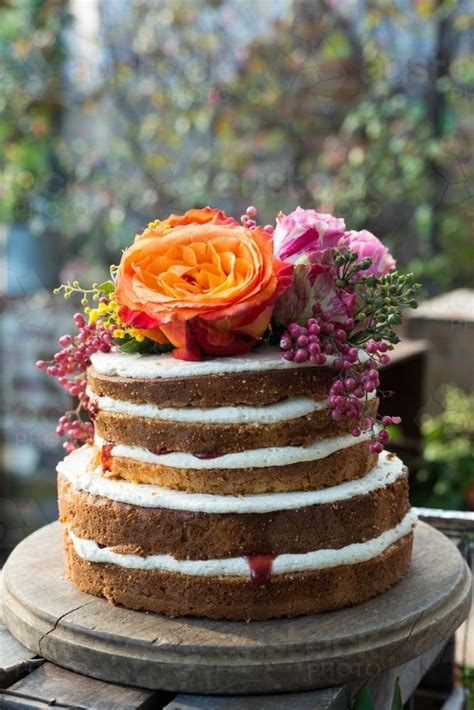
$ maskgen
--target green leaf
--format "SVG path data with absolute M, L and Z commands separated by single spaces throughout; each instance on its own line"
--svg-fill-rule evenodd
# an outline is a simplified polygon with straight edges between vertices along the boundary
M 367 688 L 363 687 L 358 692 L 356 695 L 353 703 L 352 710 L 376 710 L 370 693 Z
M 391 710 L 403 710 L 403 705 L 401 693 L 399 677 L 396 680 L 394 693 L 392 703 Z
M 128 353 L 155 354 L 160 354 L 170 352 L 173 348 L 172 344 L 166 345 L 162 345 L 151 340 L 152 339 L 145 338 L 142 342 L 128 336 L 126 338 L 116 341 L 117 344 L 121 352 Z
M 106 296 L 110 295 L 114 290 L 114 285 L 112 281 L 108 280 L 99 284 L 98 289 L 99 290 Z
M 149 345 L 150 351 L 156 354 L 162 354 L 170 352 L 173 350 L 174 346 L 170 344 L 162 345 L 153 341 L 146 339 Z
M 130 339 L 126 340 L 118 341 L 119 348 L 121 352 L 128 353 L 135 353 L 140 352 L 143 344 L 134 339 Z

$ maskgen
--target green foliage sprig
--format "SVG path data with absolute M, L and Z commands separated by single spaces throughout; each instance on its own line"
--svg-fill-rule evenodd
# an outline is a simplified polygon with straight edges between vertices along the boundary
M 114 283 L 110 279 L 99 284 L 94 282 L 90 288 L 85 288 L 80 285 L 79 281 L 75 280 L 61 285 L 53 290 L 54 295 L 62 294 L 65 300 L 70 300 L 74 295 L 81 296 L 81 305 L 85 307 L 90 306 L 90 301 L 99 302 L 100 298 L 110 298 L 114 290 Z
M 338 253 L 335 257 L 335 262 L 338 269 L 338 278 L 335 284 L 338 288 L 356 292 L 356 303 L 354 315 L 355 327 L 349 335 L 349 341 L 354 345 L 359 347 L 371 340 L 379 341 L 384 340 L 393 345 L 400 341 L 394 328 L 402 323 L 404 309 L 417 307 L 416 295 L 421 288 L 421 284 L 415 282 L 413 274 L 400 274 L 397 270 L 381 276 L 368 275 L 364 273 L 372 265 L 372 260 L 368 257 L 358 261 L 357 253 L 350 251 L 343 253 Z

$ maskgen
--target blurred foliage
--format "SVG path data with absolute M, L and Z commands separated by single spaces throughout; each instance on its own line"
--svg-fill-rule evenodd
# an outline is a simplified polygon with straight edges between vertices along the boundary
M 0 58 L 5 89 L 0 107 L 1 220 L 29 220 L 37 230 L 59 225 L 70 241 L 70 253 L 101 265 L 117 258 L 117 253 L 148 220 L 190 206 L 214 203 L 238 214 L 251 201 L 260 206 L 263 222 L 273 220 L 276 210 L 311 205 L 341 214 L 353 229 L 365 225 L 387 241 L 403 265 L 412 267 L 431 292 L 468 284 L 471 278 L 472 163 L 469 159 L 473 134 L 471 111 L 474 83 L 472 20 L 466 0 L 412 0 L 408 3 L 279 0 L 274 3 L 253 3 L 246 0 L 174 0 L 89 3 L 69 20 L 63 0 L 19 0 L 1 5 Z
M 463 668 L 461 675 L 461 681 L 467 693 L 467 710 L 474 710 L 474 668 Z
M 439 415 L 426 417 L 422 424 L 423 444 L 423 452 L 421 461 L 413 462 L 413 469 L 416 473 L 411 482 L 411 499 L 414 504 L 437 508 L 474 510 L 474 394 L 469 395 L 453 386 L 446 386 L 443 391 L 442 402 L 443 410 Z
M 19 0 L 14 3 L 5 2 L 1 3 L 0 41 L 0 221 L 31 222 L 34 229 L 36 216 L 40 232 L 51 228 L 57 208 L 57 199 L 64 194 L 64 178 L 57 164 L 56 146 L 63 105 L 61 90 L 61 70 L 65 57 L 62 33 L 67 17 L 64 0 Z M 47 225 L 42 215 L 47 215 Z
M 412 3 L 408 14 L 403 3 L 371 3 L 357 33 L 349 15 L 337 14 L 343 3 L 296 4 L 291 26 L 278 28 L 277 49 L 269 39 L 253 46 L 248 60 L 234 84 L 232 105 L 227 108 L 228 123 L 233 123 L 225 150 L 230 157 L 236 131 L 240 170 L 258 169 L 258 164 L 273 146 L 275 162 L 287 160 L 283 170 L 289 176 L 290 188 L 283 196 L 290 205 L 295 199 L 313 203 L 343 216 L 353 228 L 365 225 L 387 240 L 403 265 L 413 269 L 432 291 L 472 282 L 472 220 L 474 205 L 469 186 L 472 182 L 472 125 L 470 117 L 474 77 L 472 46 L 464 43 L 474 19 L 462 11 L 462 3 L 442 2 Z M 403 33 L 422 43 L 424 22 L 430 23 L 435 40 L 430 54 L 409 50 L 401 57 L 394 56 L 394 45 L 403 43 Z M 255 101 L 246 115 L 237 110 L 255 96 Z M 275 95 L 275 87 L 283 87 L 282 95 Z M 465 48 L 461 58 L 457 53 L 461 45 Z

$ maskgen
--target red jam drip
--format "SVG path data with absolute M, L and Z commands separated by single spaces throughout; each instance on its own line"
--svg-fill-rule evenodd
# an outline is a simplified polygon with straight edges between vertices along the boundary
M 210 459 L 217 458 L 223 454 L 208 452 L 198 452 L 191 454 L 199 459 Z M 165 448 L 154 448 L 148 450 L 155 455 L 166 455 L 174 452 L 175 451 Z
M 192 455 L 196 457 L 196 458 L 204 460 L 217 458 L 221 455 L 217 453 L 207 452 L 196 452 Z
M 108 442 L 102 445 L 101 454 L 101 458 L 102 468 L 103 472 L 107 472 L 111 470 L 112 455 L 112 451 L 115 446 L 116 445 L 112 443 Z
M 99 411 L 99 407 L 97 403 L 93 402 L 89 402 L 87 406 L 87 411 L 90 419 L 93 421 L 95 420 Z
M 254 583 L 260 586 L 267 584 L 270 580 L 271 576 L 273 562 L 277 555 L 257 555 L 255 556 L 244 556 L 244 558 L 249 565 L 251 578 Z

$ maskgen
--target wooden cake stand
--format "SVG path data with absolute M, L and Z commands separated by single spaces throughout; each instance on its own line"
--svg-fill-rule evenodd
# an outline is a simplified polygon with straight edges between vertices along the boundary
M 58 665 L 102 680 L 146 688 L 208 694 L 271 693 L 312 689 L 344 683 L 352 679 L 377 675 L 386 669 L 408 661 L 448 638 L 467 616 L 471 598 L 471 577 L 469 569 L 454 545 L 443 534 L 420 522 L 415 533 L 413 562 L 407 575 L 385 594 L 352 608 L 294 619 L 257 622 L 219 622 L 187 618 L 171 619 L 156 614 L 133 611 L 110 605 L 106 601 L 78 591 L 64 576 L 62 554 L 62 534 L 58 523 L 52 523 L 26 538 L 9 557 L 3 573 L 4 620 L 11 633 L 25 646 Z

